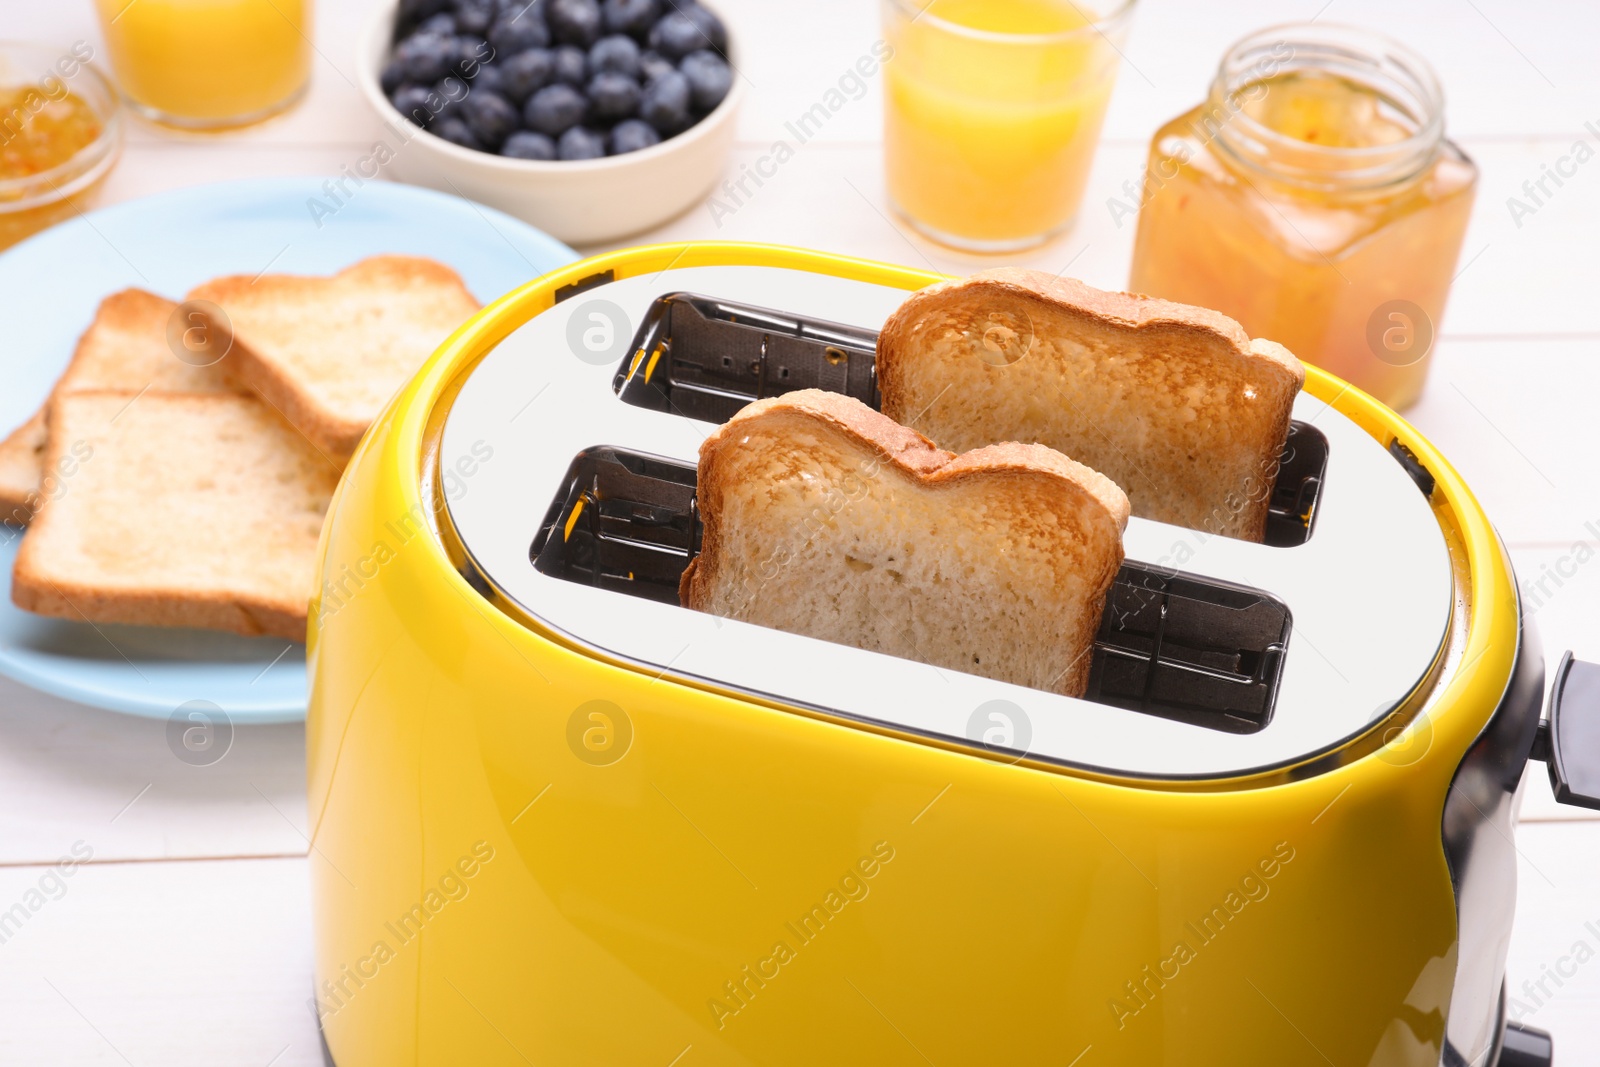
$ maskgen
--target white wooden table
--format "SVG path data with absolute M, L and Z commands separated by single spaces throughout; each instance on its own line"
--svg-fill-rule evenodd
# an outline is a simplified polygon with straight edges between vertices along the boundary
M 1483 168 L 1478 202 L 1426 396 L 1410 416 L 1456 462 L 1501 530 L 1524 580 L 1557 570 L 1535 610 L 1551 666 L 1562 649 L 1600 659 L 1600 565 L 1570 566 L 1576 544 L 1600 541 L 1600 470 L 1594 426 L 1600 399 L 1600 278 L 1593 243 L 1600 234 L 1600 162 L 1589 162 L 1534 214 L 1514 222 L 1506 201 L 1581 140 L 1600 146 L 1584 121 L 1600 122 L 1600 8 L 1559 0 L 1432 0 L 1402 6 L 1380 0 L 1194 1 L 1142 0 L 1078 228 L 1024 262 L 1115 289 L 1125 284 L 1133 226 L 1115 224 L 1105 202 L 1138 177 L 1149 132 L 1200 99 L 1223 49 L 1246 32 L 1275 22 L 1316 17 L 1389 29 L 1432 60 L 1448 90 L 1450 130 Z M 311 972 L 302 728 L 295 726 L 241 728 L 227 759 L 207 769 L 180 764 L 165 745 L 162 723 L 110 714 L 49 698 L 0 679 L 0 912 L 48 881 L 46 868 L 81 841 L 94 858 L 0 947 L 0 1064 L 228 1065 L 290 1067 L 320 1064 L 314 1023 L 305 1006 Z M 909 236 L 889 218 L 881 183 L 879 85 L 873 84 L 721 225 L 703 205 L 636 241 L 717 237 L 789 243 L 961 273 L 980 267 Z M 353 86 L 352 41 L 368 15 L 365 0 L 320 0 L 313 92 L 294 113 L 255 131 L 213 139 L 181 138 L 135 126 L 104 202 L 229 178 L 275 174 L 331 174 L 367 155 L 378 132 Z M 878 37 L 876 5 L 866 0 L 718 0 L 741 44 L 751 91 L 731 172 L 763 155 Z M 1523 860 L 1509 979 L 1514 990 L 1584 942 L 1600 952 L 1600 821 L 1556 808 L 1542 779 L 1530 783 L 1518 844 Z M 1554 1032 L 1562 1067 L 1600 1063 L 1600 961 L 1586 962 L 1529 1021 Z M 62 45 L 84 38 L 102 50 L 91 0 L 4 1 L 1 35 Z

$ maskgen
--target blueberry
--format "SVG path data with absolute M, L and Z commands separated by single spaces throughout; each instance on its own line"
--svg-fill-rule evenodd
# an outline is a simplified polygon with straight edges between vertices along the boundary
M 485 36 L 493 23 L 496 12 L 493 0 L 455 0 L 453 11 L 457 32 L 481 37 Z
M 660 15 L 659 0 L 604 0 L 603 12 L 606 28 L 609 32 L 630 34 L 643 38 Z
M 554 84 L 540 89 L 530 97 L 524 109 L 525 124 L 533 130 L 553 137 L 559 135 L 582 121 L 587 111 L 587 102 L 584 96 L 571 86 L 564 84 Z
M 590 81 L 586 90 L 593 116 L 605 122 L 615 121 L 632 115 L 639 104 L 641 91 L 637 81 L 627 75 L 614 72 L 601 72 Z
M 398 59 L 390 59 L 384 66 L 380 75 L 380 84 L 386 95 L 393 95 L 405 81 L 405 74 L 404 65 Z
M 688 18 L 693 22 L 699 30 L 705 43 L 698 47 L 708 47 L 720 53 L 726 53 L 728 40 L 726 28 L 720 18 L 706 8 L 694 2 L 683 9 Z
M 422 33 L 411 36 L 396 46 L 393 59 L 400 65 L 408 82 L 429 83 L 439 80 L 448 73 L 455 59 L 454 39 L 436 34 Z
M 588 48 L 598 40 L 602 32 L 602 16 L 598 0 L 549 0 L 546 14 L 550 30 L 557 41 Z
M 449 36 L 456 34 L 456 24 L 452 15 L 440 13 L 429 17 L 419 25 L 417 32 L 434 33 Z
M 547 49 L 538 48 L 525 51 L 512 57 L 502 65 L 504 94 L 509 99 L 519 104 L 523 103 L 537 90 L 550 81 L 554 66 L 554 54 Z
M 601 38 L 588 52 L 589 69 L 592 73 L 613 72 L 637 78 L 640 72 L 640 49 L 633 39 L 625 35 L 615 35 Z
M 466 148 L 481 150 L 483 146 L 475 137 L 464 121 L 459 118 L 449 117 L 435 123 L 431 131 L 442 139 Z
M 615 126 L 610 133 L 610 146 L 612 154 L 620 154 L 640 150 L 660 143 L 660 137 L 652 126 L 640 119 L 626 119 Z
M 644 88 L 639 105 L 640 116 L 660 133 L 669 136 L 685 128 L 690 120 L 691 87 L 688 80 L 681 72 L 674 70 L 650 81 Z
M 520 126 L 520 117 L 516 108 L 504 98 L 480 89 L 471 93 L 460 105 L 460 116 L 477 139 L 487 146 L 498 147 Z
M 640 61 L 640 77 L 646 83 L 676 69 L 675 65 L 669 60 L 654 51 L 646 51 L 641 54 Z
M 701 50 L 689 54 L 681 61 L 679 69 L 689 82 L 694 107 L 702 111 L 709 111 L 714 108 L 726 97 L 732 86 L 732 73 L 727 63 L 713 51 Z
M 580 88 L 587 84 L 588 78 L 587 59 L 584 51 L 574 46 L 566 45 L 556 49 L 554 53 L 553 80 Z
M 471 81 L 473 92 L 488 92 L 502 96 L 507 96 L 505 85 L 505 72 L 499 65 L 486 64 L 478 67 L 477 71 Z
M 535 17 L 542 23 L 546 22 L 545 13 L 545 0 L 495 0 L 498 14 L 508 18 Z
M 400 0 L 397 13 L 397 26 L 413 26 L 431 16 L 446 10 L 450 7 L 449 0 Z
M 551 138 L 543 134 L 524 130 L 520 130 L 510 135 L 501 148 L 501 154 L 507 157 L 527 160 L 552 161 L 557 158 L 557 146 Z
M 422 86 L 409 85 L 400 89 L 392 96 L 391 101 L 396 110 L 419 127 L 428 128 L 441 101 L 437 100 L 437 95 L 433 90 Z
M 550 42 L 548 29 L 536 9 L 520 12 L 502 13 L 489 32 L 488 40 L 495 50 L 497 56 L 511 56 L 531 48 L 547 47 Z
M 474 77 L 481 65 L 491 60 L 494 55 L 494 49 L 483 38 L 463 35 L 454 38 L 455 61 L 451 69 L 468 80 Z
M 558 154 L 560 159 L 570 161 L 602 158 L 606 155 L 607 139 L 603 132 L 580 126 L 574 126 L 561 135 L 558 145 Z
M 435 110 L 434 117 L 436 122 L 449 117 L 458 117 L 459 108 L 470 92 L 469 88 L 463 80 L 454 76 L 447 76 L 435 85 L 436 99 L 431 102 Z
M 650 31 L 648 40 L 650 48 L 670 60 L 676 62 L 692 51 L 706 47 L 707 39 L 699 27 L 689 16 L 678 11 L 673 11 L 656 22 Z

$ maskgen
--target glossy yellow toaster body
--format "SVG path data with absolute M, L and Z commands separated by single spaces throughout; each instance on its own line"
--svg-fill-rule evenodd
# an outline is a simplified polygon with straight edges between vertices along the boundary
M 443 426 L 473 368 L 515 331 L 558 306 L 558 294 L 604 295 L 605 284 L 698 267 L 780 269 L 911 291 L 938 279 L 922 272 L 795 250 L 739 245 L 683 245 L 610 253 L 538 279 L 491 305 L 454 335 L 389 407 L 352 460 L 327 521 L 310 644 L 309 776 L 316 942 L 315 1011 L 338 1067 L 433 1065 L 1074 1065 L 1259 1064 L 1438 1065 L 1449 1049 L 1476 1063 L 1499 1047 L 1501 985 L 1516 867 L 1509 843 L 1517 782 L 1538 717 L 1542 670 L 1497 536 L 1449 463 L 1399 416 L 1314 368 L 1305 390 L 1387 449 L 1396 443 L 1434 479 L 1428 505 L 1448 546 L 1454 605 L 1439 656 L 1415 691 L 1360 733 L 1293 763 L 1225 776 L 1137 775 L 984 746 L 780 698 L 603 650 L 554 625 L 476 568 L 452 521 L 447 482 L 477 493 L 477 466 L 513 461 L 493 441 L 441 463 Z M 572 451 L 605 442 L 573 425 Z M 535 417 L 560 421 L 563 405 L 541 402 Z

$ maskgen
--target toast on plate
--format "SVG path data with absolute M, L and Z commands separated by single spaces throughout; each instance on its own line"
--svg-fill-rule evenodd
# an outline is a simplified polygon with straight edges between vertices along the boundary
M 365 259 L 327 278 L 287 275 L 235 276 L 216 279 L 192 290 L 188 299 L 208 301 L 223 310 L 211 328 L 232 338 L 229 371 L 277 409 L 331 460 L 342 465 L 392 396 L 454 330 L 479 308 L 455 271 L 430 259 L 386 254 Z
M 884 414 L 925 434 L 942 447 L 964 451 L 1003 440 L 1045 444 L 1106 475 L 1125 491 L 1137 516 L 1233 537 L 1261 541 L 1295 396 L 1304 382 L 1304 368 L 1292 354 L 1274 342 L 1249 338 L 1239 324 L 1220 313 L 1143 296 L 1096 290 L 1078 281 L 1004 267 L 927 288 L 909 297 L 885 324 L 878 341 L 876 364 Z
M 30 521 L 39 496 L 41 467 L 48 436 L 43 407 L 0 442 L 0 521 L 22 526 Z
M 1129 511 L 1128 499 L 1108 478 L 1041 445 L 1007 443 L 954 455 L 852 398 L 819 390 L 803 390 L 752 403 L 707 439 L 700 448 L 697 501 L 704 528 L 701 551 L 680 580 L 680 600 L 689 608 L 1066 695 L 1082 695 L 1105 595 L 1123 559 L 1121 536 Z
M 79 340 L 73 356 L 52 391 L 52 397 L 83 390 L 208 394 L 235 392 L 240 388 L 226 377 L 223 363 L 209 354 L 202 323 L 176 324 L 185 353 L 180 359 L 168 337 L 177 304 L 137 288 L 116 292 L 102 301 L 91 324 Z M 54 481 L 62 472 L 55 472 L 49 485 L 40 484 L 48 433 L 45 416 L 49 398 L 31 418 L 0 443 L 0 520 L 23 524 L 30 520 L 42 497 L 55 491 Z
M 267 406 L 250 396 L 83 391 L 59 395 L 51 403 L 46 467 L 72 466 L 61 493 L 47 500 L 24 538 L 15 563 L 12 597 L 23 610 L 80 621 L 197 627 L 304 641 L 320 527 L 339 472 Z

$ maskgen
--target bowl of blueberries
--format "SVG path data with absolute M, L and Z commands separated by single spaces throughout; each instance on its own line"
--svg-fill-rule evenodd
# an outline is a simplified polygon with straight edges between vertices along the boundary
M 654 227 L 680 213 L 708 192 L 725 170 L 743 90 L 723 20 L 698 0 L 400 0 L 380 7 L 361 46 L 361 86 L 376 114 L 393 133 L 383 167 L 399 179 L 465 196 L 517 216 L 564 241 L 581 245 L 611 240 Z

